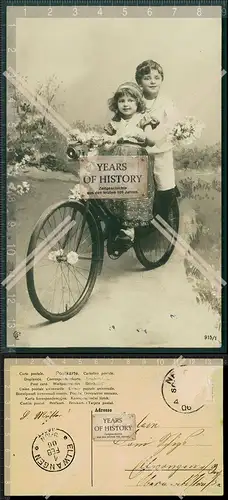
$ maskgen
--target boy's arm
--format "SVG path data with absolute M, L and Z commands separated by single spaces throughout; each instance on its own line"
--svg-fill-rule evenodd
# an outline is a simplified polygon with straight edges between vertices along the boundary
M 160 141 L 163 140 L 166 134 L 166 127 L 160 123 L 158 119 L 155 118 L 151 112 L 145 114 L 139 123 L 140 128 L 143 129 L 144 132 L 146 136 L 147 144 L 148 146 L 152 147 L 155 145 L 156 141 Z
M 166 141 L 169 133 L 171 131 L 175 124 L 179 119 L 180 115 L 177 109 L 172 100 L 165 100 L 163 107 L 164 119 L 160 121 L 162 122 L 158 122 L 157 126 L 153 126 L 151 121 L 150 125 L 146 122 L 147 127 L 145 129 L 147 134 L 148 140 L 148 146 L 150 141 L 153 145 L 157 143 L 162 141 L 162 143 Z M 148 115 L 145 115 L 145 121 L 146 119 Z
M 154 132 L 156 132 L 152 129 L 151 125 L 147 125 L 144 129 L 144 132 L 146 137 L 146 141 L 148 146 L 153 147 L 155 145 Z
M 144 130 L 145 126 L 150 125 L 152 129 L 155 129 L 159 124 L 160 123 L 158 119 L 154 117 L 152 113 L 150 112 L 146 113 L 145 113 L 139 122 L 138 126 Z

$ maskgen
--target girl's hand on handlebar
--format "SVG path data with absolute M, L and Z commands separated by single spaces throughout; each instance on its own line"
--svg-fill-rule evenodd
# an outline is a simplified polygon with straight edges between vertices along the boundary
M 106 151 L 110 151 L 114 146 L 116 143 L 116 138 L 115 136 L 111 136 L 107 134 L 106 133 L 103 137 L 104 142 L 103 146 Z

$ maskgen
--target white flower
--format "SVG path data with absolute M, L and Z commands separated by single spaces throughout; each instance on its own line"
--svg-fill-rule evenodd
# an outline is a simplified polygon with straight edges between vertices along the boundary
M 94 133 L 92 131 L 88 131 L 85 135 L 86 139 L 87 142 L 88 140 L 88 142 L 94 138 Z
M 76 184 L 73 189 L 70 189 L 70 193 L 71 193 L 68 198 L 69 199 L 80 200 L 80 185 L 78 184 Z
M 9 183 L 8 188 L 8 190 L 15 191 L 18 189 L 16 188 L 14 183 L 10 182 L 12 183 Z
M 181 143 L 183 145 L 189 145 L 193 143 L 194 141 L 194 137 L 191 138 L 190 136 L 189 138 L 182 140 Z
M 88 195 L 87 188 L 84 186 L 80 186 L 80 184 L 76 184 L 73 189 L 70 189 L 70 193 L 71 193 L 68 198 L 70 200 L 74 199 L 72 200 L 88 199 L 89 196 Z
M 89 149 L 89 150 L 87 154 L 88 157 L 97 156 L 98 154 L 98 149 L 96 148 L 93 148 Z
M 67 262 L 71 265 L 75 265 L 78 261 L 79 257 L 78 259 L 78 254 L 76 252 L 72 251 L 67 254 Z
M 59 250 L 55 251 L 53 251 L 49 252 L 48 257 L 49 260 L 57 262 L 55 261 L 57 261 L 57 257 L 62 256 L 63 256 L 64 253 L 62 249 Z
M 195 127 L 195 129 L 194 134 L 196 138 L 200 138 L 203 130 L 205 129 L 205 125 L 202 123 L 197 123 Z
M 30 156 L 27 154 L 26 154 L 23 159 L 25 161 L 30 161 Z
M 86 199 L 88 199 L 89 195 L 88 197 L 88 192 L 86 187 L 84 186 L 80 186 L 80 192 L 81 198 Z
M 71 130 L 70 129 L 69 135 L 72 137 L 76 137 L 80 134 L 80 130 L 76 128 Z
M 23 194 L 23 190 L 22 186 L 18 186 L 16 191 L 18 195 L 19 194 L 21 197 Z
M 97 147 L 103 145 L 105 141 L 104 140 L 104 134 L 99 134 L 101 133 L 92 130 L 85 132 L 83 132 L 78 129 L 74 129 L 69 132 L 69 138 L 67 139 L 68 143 L 74 141 L 79 144 L 82 144 L 87 146 L 93 150 L 92 146 Z
M 22 186 L 24 190 L 24 192 L 28 192 L 30 189 L 30 185 L 27 181 L 23 181 L 22 184 Z
M 19 184 L 15 186 L 15 184 L 11 182 L 8 186 L 8 191 L 12 191 L 18 193 L 16 194 L 20 195 L 20 196 L 29 191 L 30 187 L 29 183 L 25 181 L 23 181 L 22 184 Z

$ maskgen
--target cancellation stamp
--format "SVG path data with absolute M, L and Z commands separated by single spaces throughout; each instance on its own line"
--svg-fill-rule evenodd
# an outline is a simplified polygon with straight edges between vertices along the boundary
M 196 367 L 179 366 L 168 371 L 163 381 L 161 390 L 163 398 L 167 405 L 173 410 L 180 413 L 192 413 L 197 411 L 204 407 L 205 403 L 210 399 L 209 395 L 211 387 L 209 379 L 201 378 L 199 375 L 198 382 L 195 378 Z
M 93 414 L 92 419 L 92 433 L 94 441 L 104 440 L 109 441 L 113 441 L 117 439 L 126 440 L 132 440 L 136 439 L 136 418 L 135 414 L 129 414 L 124 412 L 122 413 L 113 413 L 109 415 L 105 414 Z
M 62 471 L 69 467 L 73 461 L 75 456 L 75 444 L 71 436 L 65 431 L 61 429 L 51 428 L 46 431 L 36 436 L 32 444 L 32 456 L 36 464 L 42 469 L 49 472 L 55 472 Z

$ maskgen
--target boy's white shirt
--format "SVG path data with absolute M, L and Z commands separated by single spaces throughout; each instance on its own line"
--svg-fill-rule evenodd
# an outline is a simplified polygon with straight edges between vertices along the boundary
M 154 176 L 157 188 L 160 191 L 168 190 L 175 187 L 175 174 L 173 162 L 173 156 L 172 152 L 173 146 L 167 139 L 167 135 L 179 118 L 179 114 L 176 107 L 174 105 L 173 101 L 161 93 L 160 92 L 156 99 L 152 100 L 148 100 L 144 99 L 147 109 L 153 116 L 159 120 L 160 124 L 153 131 L 153 137 L 156 144 L 152 147 L 146 147 L 148 154 L 152 154 L 154 157 Z
M 144 98 L 145 103 L 147 112 L 151 112 L 152 115 L 159 120 L 160 124 L 153 131 L 153 137 L 156 144 L 152 147 L 147 147 L 148 154 L 157 154 L 172 150 L 173 148 L 172 144 L 165 139 L 168 133 L 179 119 L 179 113 L 172 100 L 160 92 L 155 100 L 148 100 Z

